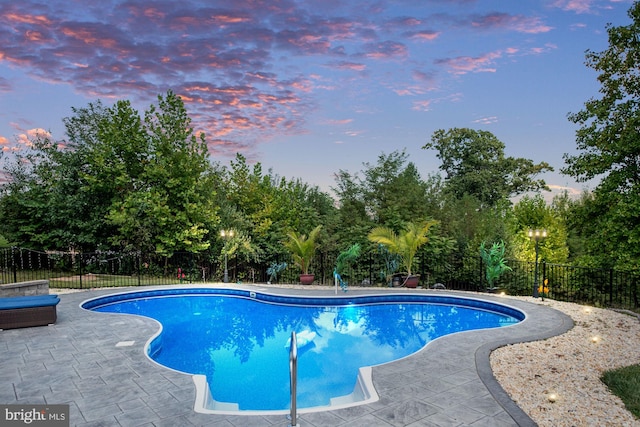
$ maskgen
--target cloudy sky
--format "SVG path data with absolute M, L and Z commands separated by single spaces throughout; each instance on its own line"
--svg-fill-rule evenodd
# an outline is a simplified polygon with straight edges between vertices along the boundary
M 238 152 L 287 178 L 300 178 L 327 191 L 335 182 L 333 175 L 341 169 L 356 173 L 367 163 L 375 164 L 379 155 L 405 149 L 424 177 L 437 171 L 439 164 L 434 151 L 420 149 L 437 129 L 468 127 L 490 131 L 505 143 L 507 155 L 549 162 L 557 171 L 543 176 L 551 186 L 581 189 L 584 185 L 558 173 L 565 153 L 575 153 L 575 126 L 567 120 L 567 113 L 579 111 L 587 99 L 599 95 L 595 72 L 584 65 L 585 50 L 601 51 L 607 47 L 606 24 L 627 25 L 631 0 L 163 0 L 0 0 L 0 147 L 8 156 L 37 131 L 48 131 L 56 141 L 65 139 L 62 117 L 72 116 L 71 107 L 83 107 L 98 98 L 108 105 L 119 99 L 129 99 L 141 112 L 169 89 L 182 96 L 197 129 L 205 132 L 213 160 L 225 164 Z

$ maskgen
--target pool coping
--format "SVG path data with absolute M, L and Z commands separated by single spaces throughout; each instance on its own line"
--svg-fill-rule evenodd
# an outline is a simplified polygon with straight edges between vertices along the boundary
M 173 425 L 283 425 L 283 416 L 205 415 L 194 412 L 195 388 L 191 376 L 161 367 L 140 354 L 145 344 L 158 329 L 156 320 L 125 315 L 110 321 L 78 307 L 80 303 L 92 297 L 158 287 L 91 290 L 79 293 L 62 294 L 58 321 L 54 326 L 0 331 L 0 403 L 69 403 L 73 425 L 139 425 L 150 426 Z M 349 408 L 299 414 L 299 426 L 343 425 L 356 426 L 407 426 L 452 425 L 531 426 L 536 425 L 510 398 L 494 378 L 489 359 L 490 351 L 503 345 L 544 339 L 567 332 L 574 325 L 569 317 L 534 300 L 507 299 L 491 294 L 416 289 L 348 288 L 352 295 L 366 295 L 393 292 L 448 295 L 498 302 L 524 311 L 528 317 L 518 324 L 502 328 L 459 333 L 439 338 L 414 355 L 372 368 L 373 381 L 380 398 L 378 402 Z M 326 297 L 333 294 L 333 288 L 303 289 L 278 288 L 264 284 L 252 285 L 236 285 L 208 284 L 207 287 L 231 287 L 269 293 Z M 114 348 L 116 343 L 129 340 L 135 342 L 133 346 Z
M 120 292 L 88 299 L 79 304 L 81 308 L 90 311 L 104 306 L 137 299 L 188 296 L 215 296 L 255 300 L 267 304 L 315 306 L 333 305 L 342 306 L 357 304 L 422 304 L 449 305 L 480 310 L 486 310 L 518 318 L 518 322 L 526 320 L 526 313 L 508 304 L 504 301 L 497 302 L 466 295 L 464 297 L 440 292 L 427 294 L 418 292 L 395 293 L 393 297 L 388 293 L 381 292 L 362 295 L 347 295 L 344 291 L 328 296 L 281 295 L 263 290 L 257 291 L 225 287 L 179 285 L 168 287 L 153 287 L 146 289 Z M 209 391 L 209 384 L 205 375 L 188 373 L 168 367 L 153 359 L 151 347 L 155 339 L 162 334 L 163 324 L 158 319 L 152 318 L 158 325 L 158 331 L 149 338 L 144 347 L 145 356 L 161 367 L 180 373 L 191 376 L 196 388 L 195 411 L 204 414 L 227 415 L 286 415 L 290 413 L 290 409 L 266 410 L 240 410 L 237 403 L 215 401 Z M 354 389 L 351 394 L 332 398 L 330 404 L 310 407 L 299 407 L 296 412 L 301 414 L 336 410 L 374 403 L 380 399 L 373 383 L 373 368 L 411 357 L 415 352 L 397 359 L 374 365 L 360 367 Z M 431 339 L 430 342 L 460 332 L 455 332 Z M 100 312 L 104 314 L 115 314 L 136 315 L 128 313 Z M 354 395 L 363 395 L 364 399 L 352 400 Z M 495 328 L 468 329 L 468 332 Z M 476 357 L 485 360 L 477 352 Z M 492 349 L 488 348 L 487 359 Z

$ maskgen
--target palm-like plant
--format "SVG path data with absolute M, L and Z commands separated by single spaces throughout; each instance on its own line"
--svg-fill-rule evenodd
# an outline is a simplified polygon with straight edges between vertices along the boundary
M 317 238 L 322 227 L 321 225 L 316 227 L 307 235 L 302 234 L 295 231 L 291 231 L 286 234 L 288 239 L 283 245 L 292 253 L 294 262 L 300 269 L 303 274 L 308 274 L 309 268 L 317 247 Z
M 490 288 L 493 288 L 496 280 L 506 271 L 512 270 L 506 265 L 504 257 L 506 249 L 504 241 L 502 241 L 495 243 L 489 248 L 487 248 L 483 240 L 480 247 L 480 254 L 485 266 L 485 275 Z
M 398 234 L 388 227 L 377 227 L 371 230 L 368 235 L 368 239 L 373 242 L 386 246 L 389 252 L 396 254 L 400 257 L 402 266 L 405 268 L 408 275 L 412 275 L 412 267 L 414 259 L 420 247 L 428 242 L 429 239 L 427 235 L 431 227 L 439 222 L 434 220 L 430 220 L 419 223 L 410 223 Z

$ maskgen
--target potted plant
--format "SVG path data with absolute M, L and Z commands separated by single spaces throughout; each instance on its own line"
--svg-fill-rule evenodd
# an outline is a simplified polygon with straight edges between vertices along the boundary
M 506 271 L 511 270 L 511 268 L 506 265 L 504 257 L 505 253 L 505 244 L 503 240 L 498 243 L 494 243 L 490 248 L 487 248 L 483 240 L 480 247 L 480 254 L 485 266 L 485 276 L 488 284 L 487 291 L 490 292 L 494 292 L 498 289 L 495 285 L 496 280 Z
M 399 256 L 401 265 L 406 269 L 401 286 L 416 288 L 419 282 L 419 275 L 412 274 L 412 267 L 414 259 L 420 247 L 428 242 L 427 234 L 430 228 L 438 222 L 434 220 L 430 220 L 419 223 L 409 223 L 399 234 L 387 227 L 377 227 L 371 230 L 368 235 L 368 239 L 373 242 L 381 244 L 387 247 L 388 251 Z
M 313 274 L 309 274 L 309 267 L 315 254 L 317 243 L 317 238 L 322 227 L 321 224 L 312 230 L 308 235 L 309 236 L 293 231 L 287 233 L 288 240 L 283 245 L 292 253 L 294 263 L 299 267 L 301 272 L 300 277 L 300 283 L 305 284 L 311 284 L 315 278 Z

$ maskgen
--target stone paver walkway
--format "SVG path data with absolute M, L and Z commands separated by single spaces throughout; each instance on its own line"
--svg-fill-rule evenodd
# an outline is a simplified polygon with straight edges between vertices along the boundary
M 194 412 L 195 388 L 191 376 L 163 368 L 145 357 L 143 350 L 146 342 L 160 327 L 156 321 L 140 317 L 89 312 L 80 308 L 78 304 L 89 298 L 124 290 L 94 290 L 60 295 L 57 324 L 49 326 L 0 331 L 0 402 L 7 404 L 19 403 L 38 404 L 70 404 L 71 426 L 227 426 L 288 426 L 291 422 L 282 415 L 213 415 Z M 385 289 L 381 290 L 350 288 L 349 293 L 355 295 L 389 292 L 405 292 L 449 294 L 502 302 L 522 310 L 528 315 L 522 323 L 511 327 L 459 333 L 437 339 L 412 356 L 373 368 L 373 382 L 381 400 L 370 404 L 335 410 L 299 414 L 297 425 L 305 427 L 348 426 L 376 427 L 403 426 L 535 426 L 533 422 L 506 394 L 494 379 L 490 369 L 489 356 L 492 349 L 505 344 L 546 338 L 563 333 L 574 325 L 569 317 L 550 308 L 514 299 L 505 299 L 492 295 L 420 290 Z M 242 288 L 280 294 L 325 296 L 334 294 L 333 289 L 307 290 L 243 285 Z M 127 341 L 134 341 L 132 346 L 116 346 Z

